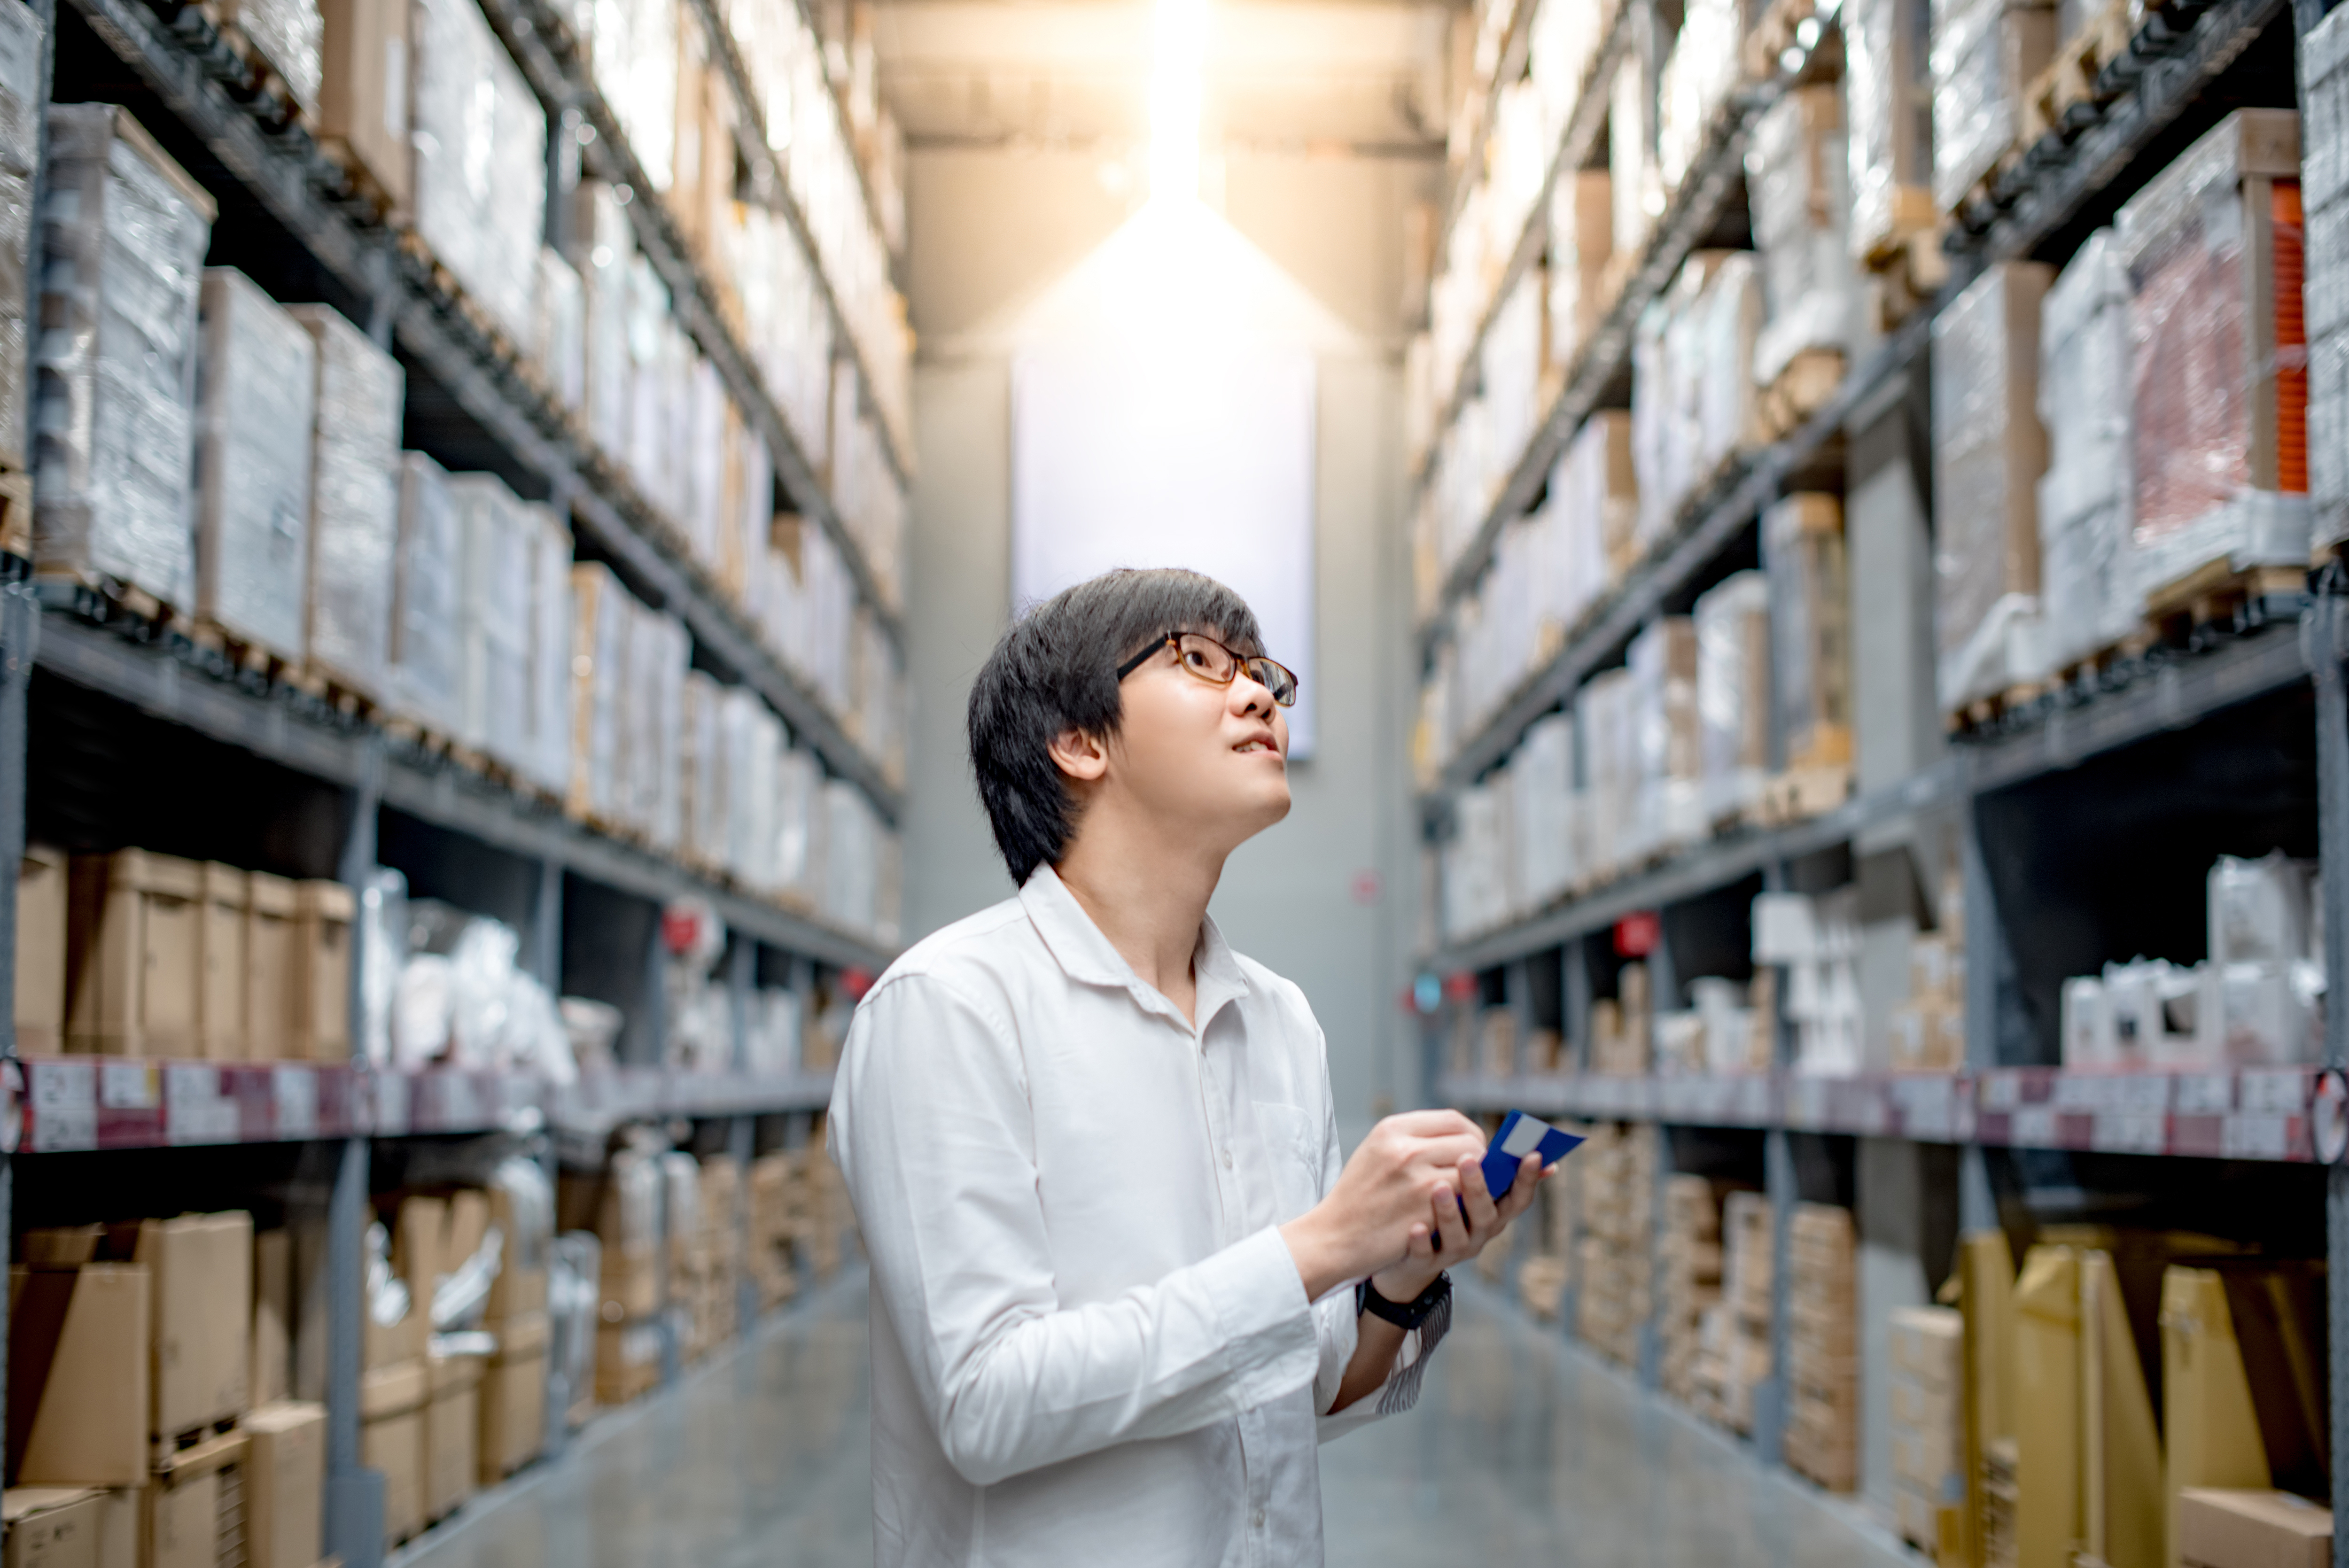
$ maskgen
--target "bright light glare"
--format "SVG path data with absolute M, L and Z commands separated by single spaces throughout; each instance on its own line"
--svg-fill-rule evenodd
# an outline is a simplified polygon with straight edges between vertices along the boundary
M 1201 115 L 1208 0 L 1155 0 L 1151 96 L 1151 188 L 1154 201 L 1195 201 L 1199 188 Z

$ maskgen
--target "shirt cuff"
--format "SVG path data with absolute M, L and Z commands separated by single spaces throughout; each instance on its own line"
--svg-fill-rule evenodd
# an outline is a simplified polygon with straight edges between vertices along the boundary
M 1251 1408 L 1313 1381 L 1319 1361 L 1319 1338 L 1302 1276 L 1277 1227 L 1268 1227 L 1197 1264 L 1208 1301 L 1213 1302 L 1238 1383 L 1240 1408 Z

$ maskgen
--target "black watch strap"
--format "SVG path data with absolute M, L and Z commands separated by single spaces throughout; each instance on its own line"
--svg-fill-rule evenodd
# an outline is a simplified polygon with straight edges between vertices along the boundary
M 1408 1331 L 1419 1328 L 1434 1311 L 1448 1299 L 1451 1290 L 1448 1273 L 1444 1273 L 1413 1300 L 1406 1304 L 1397 1304 L 1381 1295 L 1367 1277 L 1358 1285 L 1358 1315 L 1366 1312 Z

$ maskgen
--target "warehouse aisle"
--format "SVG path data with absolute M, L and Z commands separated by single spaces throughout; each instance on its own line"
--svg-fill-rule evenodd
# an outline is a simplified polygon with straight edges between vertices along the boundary
M 1471 1558 L 1509 1567 L 1537 1563 L 1631 1568 L 1889 1568 L 1909 1562 L 1882 1533 L 1865 1532 L 1780 1472 L 1764 1472 L 1723 1440 L 1472 1290 L 1415 1418 L 1360 1432 L 1323 1450 L 1329 1562 L 1350 1568 L 1415 1568 Z M 605 1422 L 554 1465 L 405 1553 L 398 1568 L 864 1568 L 871 1563 L 864 1292 L 860 1273 L 830 1286 L 735 1359 L 698 1369 L 677 1392 Z

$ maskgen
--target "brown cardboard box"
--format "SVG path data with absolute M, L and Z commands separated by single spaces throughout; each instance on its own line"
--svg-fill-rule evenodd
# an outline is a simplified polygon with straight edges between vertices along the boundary
M 549 1321 L 543 1312 L 505 1319 L 498 1328 L 499 1346 L 484 1368 L 480 1396 L 479 1478 L 483 1485 L 498 1482 L 536 1457 L 543 1448 L 548 1367 Z
M 292 1059 L 297 1027 L 292 992 L 296 935 L 296 900 L 295 884 L 284 878 L 254 872 L 248 881 L 248 920 L 246 934 L 246 1004 L 247 1060 Z
M 210 861 L 201 866 L 197 928 L 198 965 L 197 1053 L 215 1060 L 243 1060 L 248 1048 L 245 1024 L 245 941 L 250 875 L 238 868 Z
M 243 1433 L 232 1431 L 174 1452 L 160 1465 L 141 1494 L 141 1568 L 237 1568 L 243 1561 L 241 1532 L 249 1443 Z
M 2290 1493 L 2273 1491 L 2188 1488 L 2178 1495 L 2178 1557 L 2191 1568 L 2330 1568 L 2333 1511 L 2324 1506 Z
M 321 143 L 376 189 L 393 211 L 405 211 L 412 196 L 412 164 L 409 142 L 409 6 L 407 0 L 322 0 L 321 77 L 317 129 Z
M 107 1491 L 97 1488 L 28 1487 L 8 1489 L 0 1502 L 0 1517 L 5 1517 L 5 1544 L 0 1544 L 0 1568 L 101 1568 L 100 1550 Z
M 322 1518 L 326 1414 L 324 1405 L 279 1401 L 253 1410 L 240 1425 L 251 1442 L 246 1470 L 246 1549 L 248 1568 L 313 1568 L 324 1555 Z
M 253 1277 L 253 1322 L 249 1369 L 249 1405 L 256 1408 L 291 1397 L 291 1335 L 293 1299 L 291 1233 L 284 1228 L 257 1233 L 254 1238 Z
M 479 1466 L 480 1397 L 483 1362 L 478 1356 L 432 1357 L 427 1362 L 431 1390 L 425 1418 L 425 1506 L 427 1521 L 436 1521 L 455 1511 L 474 1491 Z
M 47 846 L 27 845 L 21 859 L 17 893 L 16 944 L 14 1013 L 17 1052 L 26 1054 L 56 1053 L 62 1050 L 65 1032 L 68 914 L 68 859 L 63 851 Z
M 191 1056 L 196 1054 L 199 985 L 197 930 L 201 871 L 195 862 L 127 849 L 113 855 L 74 856 L 71 860 L 67 949 L 68 993 L 66 1032 L 68 1049 L 117 1055 Z
M 503 1187 L 492 1186 L 488 1190 L 489 1221 L 498 1225 L 504 1241 L 501 1269 L 492 1283 L 485 1313 L 486 1321 L 494 1325 L 544 1311 L 546 1305 L 547 1274 L 543 1253 L 537 1264 L 527 1264 L 520 1260 L 516 1240 L 521 1228 L 512 1211 L 512 1196 Z
M 361 1464 L 384 1474 L 384 1524 L 387 1547 L 417 1534 L 425 1526 L 425 1413 L 429 1401 L 429 1377 L 424 1361 L 420 1358 L 365 1373 L 361 1384 Z
M 357 903 L 349 887 L 329 880 L 299 882 L 295 891 L 295 935 L 289 1009 L 295 1031 L 286 1055 L 296 1058 L 325 1062 L 347 1062 L 352 1055 L 349 1025 L 351 926 Z
M 134 1259 L 153 1271 L 152 1435 L 167 1440 L 243 1412 L 249 1396 L 254 1245 L 251 1215 L 242 1211 L 141 1222 Z
M 662 1357 L 661 1330 L 657 1323 L 647 1321 L 620 1324 L 600 1323 L 597 1329 L 595 1384 L 597 1402 L 607 1405 L 625 1404 L 651 1390 L 658 1382 Z
M 6 1452 L 11 1481 L 29 1484 L 136 1487 L 148 1474 L 152 1283 L 149 1268 L 129 1264 L 89 1264 L 78 1267 L 16 1266 L 9 1271 Z

